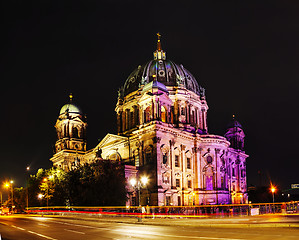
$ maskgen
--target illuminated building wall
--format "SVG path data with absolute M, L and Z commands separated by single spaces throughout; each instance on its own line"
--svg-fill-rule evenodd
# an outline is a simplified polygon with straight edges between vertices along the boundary
M 158 39 L 157 49 L 154 53 L 154 59 L 134 70 L 130 75 L 120 90 L 116 107 L 117 129 L 117 135 L 108 133 L 95 148 L 88 151 L 76 149 L 72 149 L 72 155 L 68 152 L 68 158 L 58 149 L 52 160 L 54 164 L 69 170 L 76 165 L 75 160 L 82 157 L 80 163 L 94 161 L 94 159 L 108 159 L 124 162 L 127 166 L 126 178 L 146 176 L 150 179 L 146 188 L 141 189 L 141 205 L 187 205 L 241 203 L 247 203 L 246 162 L 247 156 L 244 151 L 244 140 L 245 136 L 241 124 L 234 119 L 229 125 L 225 137 L 208 133 L 207 118 L 208 107 L 205 96 L 205 89 L 199 86 L 192 74 L 181 65 L 176 64 L 166 58 L 166 53 L 162 50 L 160 39 Z M 86 124 L 81 117 L 77 117 L 78 129 L 86 130 Z M 78 143 L 86 143 L 80 138 L 71 141 L 74 146 Z M 62 124 L 60 115 L 56 125 L 56 130 Z M 133 189 L 128 186 L 131 198 L 134 194 Z M 59 138 L 56 145 L 61 145 Z

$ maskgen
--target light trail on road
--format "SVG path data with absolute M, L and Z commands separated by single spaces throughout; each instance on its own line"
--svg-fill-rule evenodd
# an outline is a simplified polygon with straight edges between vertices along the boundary
M 89 240 L 110 239 L 114 240 L 119 239 L 123 240 L 128 239 L 170 239 L 179 240 L 183 239 L 222 240 L 235 240 L 266 239 L 273 240 L 277 239 L 292 240 L 298 239 L 299 235 L 299 228 L 268 228 L 255 227 L 257 228 L 239 227 L 244 225 L 236 224 L 229 220 L 231 227 L 223 227 L 222 224 L 218 224 L 218 227 L 202 227 L 197 225 L 198 221 L 186 220 L 182 219 L 182 223 L 188 222 L 190 225 L 171 225 L 170 220 L 153 219 L 157 224 L 138 223 L 131 220 L 131 223 L 120 222 L 122 218 L 96 219 L 78 219 L 78 215 L 76 218 L 52 217 L 43 217 L 21 216 L 17 216 L 0 217 L 0 233 L 2 236 L 2 240 L 40 240 L 44 239 L 53 240 L 71 240 L 82 239 Z M 177 224 L 181 221 L 177 220 L 173 223 Z M 226 222 L 226 218 L 219 222 Z

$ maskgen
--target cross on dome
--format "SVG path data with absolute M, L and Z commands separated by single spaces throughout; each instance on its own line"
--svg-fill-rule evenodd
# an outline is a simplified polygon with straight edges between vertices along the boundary
M 70 100 L 70 104 L 72 102 L 73 98 L 73 94 L 71 92 L 69 95 Z
M 157 50 L 153 53 L 154 55 L 154 60 L 166 60 L 166 53 L 162 50 L 161 43 L 161 35 L 159 32 L 156 34 L 158 39 L 157 40 Z

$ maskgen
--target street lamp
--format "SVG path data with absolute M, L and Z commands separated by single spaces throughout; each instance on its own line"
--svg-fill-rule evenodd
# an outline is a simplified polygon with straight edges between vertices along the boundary
M 30 174 L 28 174 L 30 170 L 30 168 L 28 165 L 26 168 L 27 173 L 26 176 L 27 174 L 26 183 L 26 204 L 27 208 L 26 208 L 28 212 L 29 202 L 29 197 L 28 194 L 29 196 L 28 189 L 28 180 L 29 176 L 28 175 Z
M 15 183 L 11 180 L 10 182 L 11 186 L 12 200 L 12 211 L 14 207 L 14 198 L 13 187 L 13 183 Z
M 145 187 L 148 182 L 148 178 L 145 176 L 144 176 L 140 178 L 139 181 L 137 179 L 133 178 L 131 178 L 130 183 L 132 186 L 133 188 L 134 186 L 135 192 L 137 189 L 138 199 L 138 205 L 136 206 L 141 206 L 140 203 L 140 189 L 144 187 Z M 142 222 L 141 216 L 138 216 L 138 222 Z M 141 209 L 139 210 L 141 211 Z M 141 214 L 141 212 L 139 213 Z
M 274 199 L 274 196 L 276 189 L 273 185 L 271 185 L 271 189 L 273 201 L 273 212 L 275 213 Z
M 15 183 L 11 180 L 10 182 L 6 182 L 4 185 L 5 188 L 7 188 L 11 187 L 11 197 L 12 211 L 13 212 L 14 205 L 13 192 L 13 183 Z
M 48 210 L 48 206 L 49 192 L 49 187 L 48 178 L 44 178 L 43 180 L 47 185 L 47 196 L 46 194 L 47 202 L 47 208 Z
M 146 186 L 148 182 L 148 178 L 146 176 L 142 176 L 144 177 L 141 177 L 139 181 L 137 179 L 133 178 L 130 180 L 130 184 L 135 188 L 136 191 L 137 189 L 138 199 L 138 204 L 136 205 L 140 206 L 140 189 Z
M 40 206 L 42 206 L 42 200 L 44 196 L 43 194 L 39 193 L 37 197 L 38 198 L 40 202 Z
M 43 198 L 43 194 L 39 193 L 41 194 L 38 194 L 38 199 L 42 199 Z

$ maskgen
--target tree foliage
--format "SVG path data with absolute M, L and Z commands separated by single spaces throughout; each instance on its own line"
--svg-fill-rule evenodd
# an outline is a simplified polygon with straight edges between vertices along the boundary
M 69 172 L 66 176 L 66 182 L 65 189 L 67 190 L 66 195 L 67 195 L 71 205 L 89 206 L 98 205 L 104 206 L 119 205 L 124 205 L 126 201 L 126 183 L 125 179 L 123 166 L 117 162 L 107 161 L 100 160 L 90 164 L 85 164 L 74 170 Z
M 122 165 L 118 162 L 105 160 L 101 160 L 79 166 L 71 171 L 65 173 L 62 169 L 53 168 L 45 170 L 39 169 L 36 175 L 31 175 L 28 180 L 28 184 L 29 206 L 45 206 L 48 198 L 48 206 L 63 206 L 67 205 L 76 206 L 100 206 L 125 205 L 127 198 L 126 183 L 124 169 Z M 38 200 L 37 196 L 41 194 L 42 198 Z

